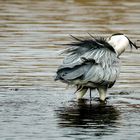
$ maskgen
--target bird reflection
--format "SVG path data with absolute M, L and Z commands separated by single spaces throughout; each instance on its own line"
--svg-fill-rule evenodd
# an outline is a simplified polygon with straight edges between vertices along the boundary
M 59 119 L 58 121 L 59 127 L 67 127 L 86 128 L 91 130 L 92 128 L 95 133 L 94 134 L 94 135 L 99 136 L 111 133 L 116 131 L 117 123 L 118 125 L 117 121 L 119 118 L 119 111 L 114 107 L 110 105 L 102 104 L 88 104 L 88 101 L 84 99 L 83 99 L 78 102 L 73 102 L 70 106 L 66 107 L 62 107 L 57 110 L 56 111 L 57 116 Z

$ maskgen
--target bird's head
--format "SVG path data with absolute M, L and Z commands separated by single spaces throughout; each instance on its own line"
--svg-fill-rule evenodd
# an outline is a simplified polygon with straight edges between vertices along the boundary
M 138 46 L 136 46 L 136 44 L 131 41 L 128 37 L 121 33 L 117 33 L 112 35 L 108 38 L 107 37 L 107 42 L 114 48 L 118 55 L 118 56 L 122 54 L 128 46 L 132 47 L 130 48 L 135 47 L 137 50 Z

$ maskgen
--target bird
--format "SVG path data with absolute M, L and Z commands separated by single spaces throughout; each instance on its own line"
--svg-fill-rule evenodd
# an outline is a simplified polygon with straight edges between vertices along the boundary
M 91 90 L 93 89 L 97 89 L 99 93 L 99 99 L 101 102 L 105 102 L 106 98 L 107 90 L 113 86 L 118 78 L 120 73 L 120 55 L 125 52 L 125 51 L 128 46 L 137 48 L 138 49 L 139 47 L 128 38 L 125 34 L 121 33 L 116 33 L 106 38 L 102 36 L 95 36 L 91 35 L 87 38 L 79 38 L 72 35 L 70 36 L 72 37 L 74 41 L 70 43 L 66 44 L 64 44 L 68 46 L 67 48 L 63 50 L 62 54 L 66 54 L 65 55 L 62 65 L 59 66 L 56 72 L 56 74 L 55 81 L 60 80 L 60 81 L 69 85 L 73 85 L 77 88 L 76 89 L 75 93 L 78 100 L 82 99 L 88 90 L 89 88 L 90 92 L 90 99 L 91 97 Z

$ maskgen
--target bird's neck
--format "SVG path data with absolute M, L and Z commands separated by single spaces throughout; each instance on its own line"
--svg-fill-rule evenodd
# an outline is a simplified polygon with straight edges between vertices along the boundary
M 116 52 L 118 55 L 118 56 L 122 54 L 125 50 L 127 47 L 125 46 L 115 46 L 114 48 Z

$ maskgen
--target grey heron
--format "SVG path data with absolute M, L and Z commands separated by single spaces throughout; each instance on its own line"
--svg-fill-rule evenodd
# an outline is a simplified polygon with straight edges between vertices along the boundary
M 119 57 L 126 49 L 129 45 L 132 49 L 133 45 L 137 50 L 138 46 L 134 43 L 125 35 L 121 33 L 116 33 L 107 38 L 101 37 L 95 37 L 89 34 L 90 38 L 89 39 L 85 39 L 79 38 L 72 36 L 72 37 L 75 41 L 69 44 L 67 44 L 68 48 L 65 49 L 63 53 L 67 54 L 66 55 L 63 61 L 63 64 L 58 68 L 57 73 L 55 80 L 59 80 L 70 85 L 75 85 L 77 88 L 76 92 L 75 92 L 77 99 L 81 99 L 84 96 L 89 88 L 91 93 L 91 89 L 97 89 L 99 93 L 99 97 L 100 101 L 105 101 L 106 97 L 107 89 L 112 87 L 116 81 L 119 75 L 120 71 L 120 61 Z

